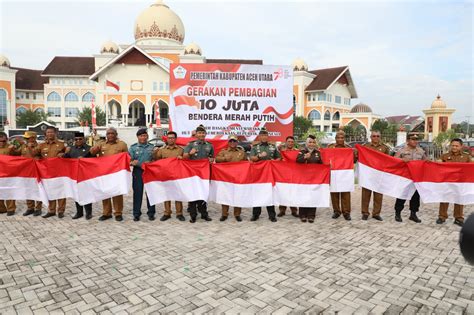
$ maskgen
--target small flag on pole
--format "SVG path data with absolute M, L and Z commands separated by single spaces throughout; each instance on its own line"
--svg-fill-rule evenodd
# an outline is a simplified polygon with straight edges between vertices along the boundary
M 96 111 L 95 106 L 94 99 L 92 99 L 91 108 L 92 127 L 95 129 L 97 127 L 96 120 Z
M 159 103 L 157 99 L 155 102 L 155 122 L 157 127 L 160 128 L 161 128 L 160 114 L 159 107 Z
M 109 80 L 106 80 L 106 89 L 107 87 L 111 87 L 113 88 L 117 91 L 121 90 L 120 89 L 120 86 L 117 84 Z

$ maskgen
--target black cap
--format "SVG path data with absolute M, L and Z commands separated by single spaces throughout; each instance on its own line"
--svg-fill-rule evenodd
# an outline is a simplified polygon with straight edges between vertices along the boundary
M 265 127 L 262 127 L 260 131 L 259 130 L 259 135 L 268 135 L 268 132 Z
M 74 137 L 77 138 L 81 137 L 84 138 L 84 133 L 82 132 L 75 132 Z
M 205 128 L 202 124 L 200 125 L 196 128 L 196 132 L 202 131 L 200 132 L 206 132 L 206 129 Z
M 143 134 L 147 134 L 147 128 L 141 128 L 137 131 L 136 136 L 139 136 Z
M 407 136 L 407 140 L 413 139 L 411 140 L 417 140 L 419 139 L 417 134 L 413 133 L 408 133 Z

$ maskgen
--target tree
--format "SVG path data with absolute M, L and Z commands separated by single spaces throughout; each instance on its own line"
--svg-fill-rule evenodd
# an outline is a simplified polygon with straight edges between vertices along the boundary
M 83 107 L 79 112 L 76 121 L 80 124 L 86 122 L 88 122 L 88 126 L 92 126 L 92 115 L 91 108 L 89 107 Z M 95 107 L 96 115 L 96 122 L 98 126 L 105 126 L 106 124 L 106 115 L 104 111 L 100 108 L 99 107 Z
M 326 133 L 322 131 L 317 131 L 316 128 L 312 127 L 311 127 L 303 134 L 302 139 L 302 140 L 306 140 L 310 134 L 311 135 L 314 136 L 316 140 L 316 143 L 319 145 L 321 141 L 326 135 Z
M 295 116 L 293 122 L 294 136 L 298 138 L 302 138 L 300 137 L 305 134 L 313 125 L 311 120 L 306 118 L 302 116 Z
M 437 147 L 442 148 L 444 148 L 448 146 L 450 141 L 453 139 L 458 137 L 458 134 L 453 129 L 449 129 L 445 132 L 442 132 L 437 135 L 434 139 L 433 141 Z
M 25 128 L 29 126 L 35 125 L 41 122 L 45 121 L 49 123 L 54 125 L 56 123 L 48 119 L 50 114 L 43 112 L 45 111 L 33 111 L 29 109 L 24 112 L 18 113 L 17 112 L 16 119 L 16 123 L 18 128 Z

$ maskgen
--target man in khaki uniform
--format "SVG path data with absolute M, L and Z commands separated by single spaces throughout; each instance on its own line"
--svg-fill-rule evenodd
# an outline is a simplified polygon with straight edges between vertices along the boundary
M 181 159 L 183 155 L 184 151 L 180 146 L 176 145 L 177 134 L 173 131 L 169 131 L 167 134 L 167 144 L 162 148 L 155 151 L 153 156 L 153 160 L 158 160 L 168 158 L 176 158 Z M 164 201 L 164 215 L 160 219 L 160 221 L 165 221 L 171 218 L 172 211 L 171 210 L 171 201 Z M 175 201 L 176 214 L 176 218 L 181 221 L 185 221 L 185 218 L 183 214 L 183 203 L 180 201 Z
M 45 142 L 40 144 L 39 147 L 41 158 L 45 159 L 57 157 L 63 157 L 66 148 L 65 143 L 57 139 L 56 128 L 52 126 L 47 126 L 45 133 Z M 56 209 L 58 214 L 58 218 L 63 218 L 65 210 L 66 204 L 66 198 L 55 200 L 49 200 L 48 211 L 42 218 L 48 218 L 56 215 Z
M 351 212 L 351 196 L 350 192 L 331 192 L 331 199 L 334 212 L 332 218 L 335 219 L 339 218 L 343 213 L 344 218 L 349 221 L 351 218 L 350 214 Z M 335 137 L 336 143 L 329 145 L 328 148 L 352 148 L 345 143 L 345 135 L 344 131 L 338 131 Z M 355 153 L 354 155 L 354 163 L 356 160 Z
M 441 158 L 442 162 L 446 162 L 451 163 L 451 162 L 466 163 L 470 163 L 471 161 L 470 154 L 462 152 L 463 143 L 461 139 L 457 138 L 451 140 L 450 147 L 450 151 L 442 155 Z M 463 205 L 454 204 L 454 224 L 461 226 L 463 226 L 464 222 L 463 211 Z M 448 211 L 449 203 L 440 203 L 439 212 L 439 217 L 436 222 L 438 224 L 444 224 L 448 217 Z
M 19 149 L 20 155 L 23 157 L 38 159 L 41 157 L 39 146 L 36 140 L 37 136 L 36 132 L 30 131 L 26 131 L 23 137 L 27 142 L 22 144 Z M 33 214 L 33 216 L 40 216 L 42 213 L 42 201 L 26 200 L 27 209 L 23 216 L 27 216 Z
M 118 139 L 117 129 L 111 127 L 107 129 L 106 134 L 106 142 L 101 142 L 97 145 L 91 148 L 90 153 L 94 156 L 108 156 L 124 152 L 128 153 L 128 148 L 126 143 Z M 123 195 L 111 197 L 102 201 L 103 207 L 103 215 L 98 220 L 103 221 L 112 218 L 112 203 L 115 211 L 114 213 L 116 221 L 123 221 Z
M 280 152 L 285 151 L 297 151 L 299 150 L 295 148 L 295 141 L 293 136 L 288 136 L 286 139 L 284 144 L 279 147 Z M 284 216 L 286 214 L 286 210 L 287 206 L 283 205 L 279 205 L 279 212 L 277 216 L 280 217 Z M 292 216 L 296 217 L 300 217 L 298 215 L 298 208 L 296 207 L 290 207 L 291 212 Z
M 231 162 L 246 161 L 247 157 L 245 152 L 242 148 L 238 147 L 238 138 L 234 135 L 230 135 L 228 141 L 228 147 L 220 151 L 216 157 L 216 162 L 218 163 L 227 162 Z M 222 215 L 219 221 L 225 221 L 228 217 L 230 206 L 228 205 L 222 205 Z M 238 222 L 242 222 L 241 213 L 242 207 L 234 207 L 234 214 L 235 218 Z
M 13 145 L 9 145 L 8 142 L 8 137 L 6 133 L 2 132 L 0 132 L 0 155 L 15 155 L 15 148 Z M 0 214 L 5 213 L 7 213 L 7 216 L 11 216 L 15 214 L 16 208 L 15 200 L 0 200 Z
M 381 135 L 379 131 L 371 131 L 371 141 L 363 145 L 369 148 L 383 153 L 389 155 L 390 151 L 389 147 L 381 142 Z M 367 220 L 369 216 L 369 207 L 372 191 L 363 187 L 362 190 L 361 206 L 362 214 L 362 220 Z M 373 204 L 373 208 L 372 217 L 379 221 L 384 221 L 380 215 L 381 209 L 382 208 L 383 194 L 375 192 L 373 192 L 374 197 Z

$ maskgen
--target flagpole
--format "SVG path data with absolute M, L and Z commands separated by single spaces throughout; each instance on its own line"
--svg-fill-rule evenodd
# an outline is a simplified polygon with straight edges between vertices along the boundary
M 108 101 L 107 80 L 107 76 L 105 76 L 104 86 L 105 90 L 105 110 L 106 118 L 106 122 L 105 124 L 107 129 L 108 123 Z

